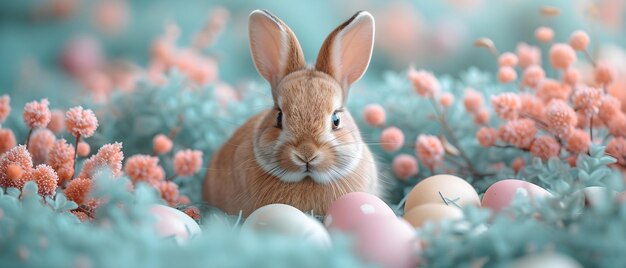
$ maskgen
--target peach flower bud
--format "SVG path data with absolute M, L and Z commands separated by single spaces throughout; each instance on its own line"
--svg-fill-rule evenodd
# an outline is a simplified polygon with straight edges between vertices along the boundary
M 609 63 L 601 61 L 599 61 L 596 66 L 596 67 L 594 71 L 594 78 L 597 84 L 606 85 L 611 84 L 616 76 L 616 72 L 614 68 Z
M 509 83 L 517 79 L 517 74 L 515 70 L 511 67 L 507 66 L 503 66 L 502 68 L 501 66 L 498 72 L 498 80 L 502 83 Z
M 454 100 L 454 95 L 448 92 L 446 92 L 441 95 L 439 99 L 439 103 L 444 107 L 449 107 L 453 104 Z
M 418 168 L 417 159 L 411 155 L 405 154 L 400 154 L 394 158 L 392 165 L 394 174 L 399 178 L 403 180 L 407 180 L 412 176 L 417 175 L 419 171 Z
M 385 129 L 381 132 L 380 140 L 381 146 L 383 150 L 389 152 L 393 152 L 399 150 L 403 146 L 404 142 L 404 136 L 403 131 L 396 127 L 389 127 Z
M 476 137 L 480 145 L 484 147 L 489 147 L 495 145 L 495 144 L 498 139 L 498 130 L 491 128 L 485 127 L 481 127 L 476 134 Z
M 46 127 L 49 122 L 50 122 L 51 118 L 51 113 L 48 107 L 49 103 L 47 99 L 42 99 L 40 102 L 34 101 L 27 103 L 24 107 L 23 115 L 23 119 L 28 128 Z
M 82 141 L 78 143 L 77 148 L 77 152 L 78 156 L 83 157 L 85 157 L 89 155 L 91 148 L 90 150 L 90 145 L 87 143 Z
M 370 104 L 365 107 L 363 111 L 363 115 L 365 122 L 371 126 L 382 126 L 385 122 L 385 112 L 384 108 L 380 105 L 376 104 Z
M 578 51 L 582 51 L 586 49 L 590 41 L 590 39 L 587 33 L 579 30 L 580 31 L 576 31 L 571 34 L 569 40 L 569 44 L 573 49 Z
M 484 102 L 483 95 L 479 92 L 471 88 L 466 88 L 465 91 L 464 95 L 463 100 L 464 105 L 467 111 L 471 113 L 475 113 L 479 111 L 482 107 Z
M 558 142 L 551 136 L 545 135 L 537 138 L 533 141 L 530 148 L 530 152 L 533 157 L 537 157 L 543 160 L 543 161 L 547 161 L 549 158 L 558 156 L 560 150 L 560 146 Z
M 524 85 L 532 88 L 536 88 L 539 84 L 545 77 L 545 71 L 540 66 L 536 65 L 531 65 L 524 69 L 524 71 L 522 77 L 522 84 Z
M 531 46 L 525 43 L 518 44 L 516 53 L 518 57 L 520 68 L 526 68 L 532 65 L 541 65 L 541 50 L 537 47 Z
M 518 59 L 516 55 L 510 52 L 506 52 L 506 53 L 501 54 L 498 59 L 498 63 L 500 67 L 508 66 L 509 67 L 514 67 L 517 65 L 518 61 Z
M 512 168 L 514 172 L 518 173 L 525 165 L 525 161 L 524 158 L 520 157 L 518 157 L 514 159 L 511 164 L 511 168 Z
M 544 43 L 548 43 L 552 41 L 554 37 L 554 32 L 551 28 L 547 27 L 538 27 L 535 32 L 535 36 L 537 40 Z
M 423 70 L 417 70 L 410 68 L 408 73 L 408 77 L 411 82 L 413 86 L 415 91 L 421 96 L 426 97 L 432 97 L 436 96 L 440 88 L 439 82 L 435 76 L 430 72 Z
M 173 144 L 173 143 L 170 138 L 165 135 L 161 134 L 157 134 L 153 139 L 153 149 L 155 153 L 159 155 L 167 153 L 172 150 Z
M 572 47 L 567 44 L 557 43 L 552 46 L 549 52 L 549 56 L 550 62 L 555 69 L 565 70 L 569 68 L 572 63 L 576 61 L 576 54 Z

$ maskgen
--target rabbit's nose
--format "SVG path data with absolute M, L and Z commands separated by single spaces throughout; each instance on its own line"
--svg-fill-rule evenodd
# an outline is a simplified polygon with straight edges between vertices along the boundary
M 315 159 L 318 155 L 318 147 L 311 143 L 305 143 L 300 145 L 299 145 L 294 153 L 297 158 L 304 163 L 309 163 Z

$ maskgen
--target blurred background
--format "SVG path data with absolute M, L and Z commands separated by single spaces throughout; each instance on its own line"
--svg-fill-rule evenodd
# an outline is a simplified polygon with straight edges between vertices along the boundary
M 22 0 L 17 1 L 1 1 L 0 9 L 0 93 L 18 92 L 29 98 L 46 96 L 54 103 L 55 95 L 60 98 L 86 92 L 99 94 L 118 89 L 130 90 L 143 74 L 154 74 L 156 68 L 154 58 L 160 52 L 157 40 L 170 39 L 169 44 L 198 47 L 208 60 L 203 65 L 209 77 L 204 77 L 206 83 L 222 82 L 233 85 L 250 80 L 262 80 L 257 74 L 250 59 L 247 37 L 247 16 L 254 9 L 267 9 L 287 23 L 299 38 L 308 62 L 313 63 L 323 40 L 331 30 L 359 10 L 367 10 L 373 14 L 377 23 L 375 49 L 371 65 L 363 81 L 380 80 L 386 70 L 403 71 L 412 63 L 415 67 L 431 70 L 436 74 L 448 74 L 455 76 L 472 66 L 491 72 L 497 70 L 497 63 L 487 50 L 474 48 L 473 41 L 481 37 L 489 37 L 500 51 L 514 51 L 521 40 L 534 40 L 534 32 L 538 26 L 548 26 L 554 29 L 556 41 L 565 42 L 572 31 L 580 29 L 587 31 L 591 37 L 590 52 L 596 56 L 606 51 L 626 57 L 622 50 L 626 40 L 623 30 L 625 26 L 626 0 L 498 0 L 386 1 L 360 0 L 336 1 L 324 0 L 318 1 L 166 0 L 151 1 L 107 0 Z M 548 6 L 557 7 L 561 15 L 554 17 L 540 15 L 539 8 Z M 545 49 L 549 45 L 526 41 Z

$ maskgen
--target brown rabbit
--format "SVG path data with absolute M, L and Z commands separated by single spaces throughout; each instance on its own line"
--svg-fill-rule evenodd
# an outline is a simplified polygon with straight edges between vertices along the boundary
M 249 29 L 251 53 L 258 72 L 270 83 L 274 106 L 254 116 L 236 131 L 230 139 L 213 157 L 206 177 L 203 194 L 206 202 L 234 215 L 241 210 L 245 216 L 264 205 L 275 203 L 289 204 L 301 210 L 323 215 L 330 204 L 339 197 L 349 192 L 360 191 L 378 194 L 380 190 L 375 162 L 369 149 L 362 141 L 359 130 L 352 117 L 345 107 L 349 86 L 363 75 L 370 61 L 374 40 L 374 18 L 367 12 L 358 12 L 332 32 L 323 44 L 314 67 L 307 66 L 299 43 L 291 29 L 275 16 L 264 10 L 255 10 L 249 16 Z

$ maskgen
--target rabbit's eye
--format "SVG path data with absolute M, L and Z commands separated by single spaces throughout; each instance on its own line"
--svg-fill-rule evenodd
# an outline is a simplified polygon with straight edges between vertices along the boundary
M 340 124 L 340 118 L 337 112 L 334 112 L 331 118 L 332 124 L 332 128 L 334 129 L 338 129 Z
M 282 112 L 283 111 L 279 110 L 277 116 L 276 121 L 277 119 L 276 126 L 277 128 L 281 128 L 282 130 Z

